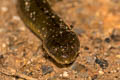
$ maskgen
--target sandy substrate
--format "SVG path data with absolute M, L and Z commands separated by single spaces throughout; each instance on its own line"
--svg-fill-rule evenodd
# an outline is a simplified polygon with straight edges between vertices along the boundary
M 70 65 L 66 65 L 62 66 L 54 62 L 50 57 L 46 55 L 42 48 L 42 43 L 39 38 L 38 38 L 24 25 L 17 12 L 17 9 L 15 5 L 16 0 L 0 0 L 0 80 L 120 80 L 120 0 L 51 0 L 50 4 L 55 11 L 68 25 L 72 25 L 74 26 L 73 30 L 78 34 L 80 41 L 80 52 L 75 62 L 74 63 Z

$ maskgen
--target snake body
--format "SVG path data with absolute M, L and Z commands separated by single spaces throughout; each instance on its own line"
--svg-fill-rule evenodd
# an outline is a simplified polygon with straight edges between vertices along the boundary
M 50 57 L 52 57 L 57 63 L 64 64 L 69 64 L 73 62 L 76 58 L 77 57 L 80 45 L 79 39 L 78 38 L 76 34 L 68 27 L 60 17 L 56 15 L 54 11 L 51 9 L 49 4 L 47 0 L 18 0 L 18 11 L 20 15 L 21 18 L 28 28 L 34 33 L 41 39 L 43 43 L 43 47 Z

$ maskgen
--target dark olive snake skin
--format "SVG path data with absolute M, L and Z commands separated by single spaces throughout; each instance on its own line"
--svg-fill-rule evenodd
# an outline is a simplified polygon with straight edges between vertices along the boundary
M 62 19 L 56 15 L 54 11 L 51 9 L 47 0 L 18 0 L 17 4 L 18 10 L 19 13 L 21 18 L 28 28 L 40 38 L 43 42 L 43 47 L 50 57 L 52 57 L 57 63 L 64 64 L 69 64 L 73 62 L 76 58 L 77 57 L 80 45 L 79 39 L 78 38 L 76 34 L 72 31 L 68 25 L 66 25 Z

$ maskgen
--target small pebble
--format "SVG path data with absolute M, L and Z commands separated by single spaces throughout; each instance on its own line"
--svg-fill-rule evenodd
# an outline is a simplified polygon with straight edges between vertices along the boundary
M 118 71 L 114 70 L 112 71 L 115 73 Z
M 6 46 L 5 42 L 4 44 L 3 42 L 2 47 L 5 48 Z
M 102 41 L 102 39 L 101 38 L 97 38 L 94 40 L 92 40 L 96 43 L 101 43 Z
M 95 60 L 95 58 L 91 56 L 86 56 L 86 62 L 89 64 L 94 64 Z
M 8 8 L 6 7 L 1 7 L 1 9 L 3 12 L 7 12 L 8 10 Z
M 68 77 L 69 75 L 67 71 L 64 71 L 63 73 L 63 77 Z
M 6 29 L 2 28 L 0 28 L 0 33 L 6 32 Z
M 107 60 L 101 59 L 96 58 L 95 63 L 99 64 L 99 65 L 102 69 L 106 69 L 108 66 L 108 64 Z
M 110 38 L 107 37 L 107 39 L 106 37 L 104 41 L 108 43 L 110 43 L 111 39 L 110 41 Z
M 116 55 L 117 58 L 120 58 L 120 55 Z
M 23 27 L 19 27 L 20 32 L 21 31 L 25 31 L 26 29 L 24 26 Z
M 84 48 L 85 50 L 89 50 L 89 47 L 85 46 Z
M 92 78 L 92 79 L 89 80 L 97 80 L 98 75 L 94 75 Z
M 101 69 L 99 72 L 100 75 L 103 75 L 104 73 Z
M 83 65 L 78 63 L 75 63 L 71 66 L 72 70 L 73 70 L 77 72 L 78 73 L 82 70 L 86 69 L 87 68 Z
M 75 63 L 71 66 L 72 70 L 74 70 L 76 75 L 82 78 L 88 78 L 89 77 L 88 70 L 84 65 L 77 63 Z
M 45 75 L 49 73 L 53 72 L 53 68 L 51 66 L 43 65 L 41 67 L 43 75 Z
M 20 19 L 20 17 L 18 16 L 13 16 L 13 20 L 15 20 L 19 21 Z
M 0 52 L 0 59 L 3 59 L 4 57 Z

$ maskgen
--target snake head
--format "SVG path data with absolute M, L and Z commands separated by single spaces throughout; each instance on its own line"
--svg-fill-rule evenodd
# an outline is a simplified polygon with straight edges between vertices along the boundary
M 79 39 L 78 38 L 76 34 L 70 30 L 60 30 L 54 34 L 52 34 L 46 38 L 45 42 L 44 40 L 44 44 L 43 46 L 47 52 L 49 56 L 51 56 L 57 63 L 64 64 L 69 64 L 73 62 L 76 58 L 77 57 L 80 45 Z

